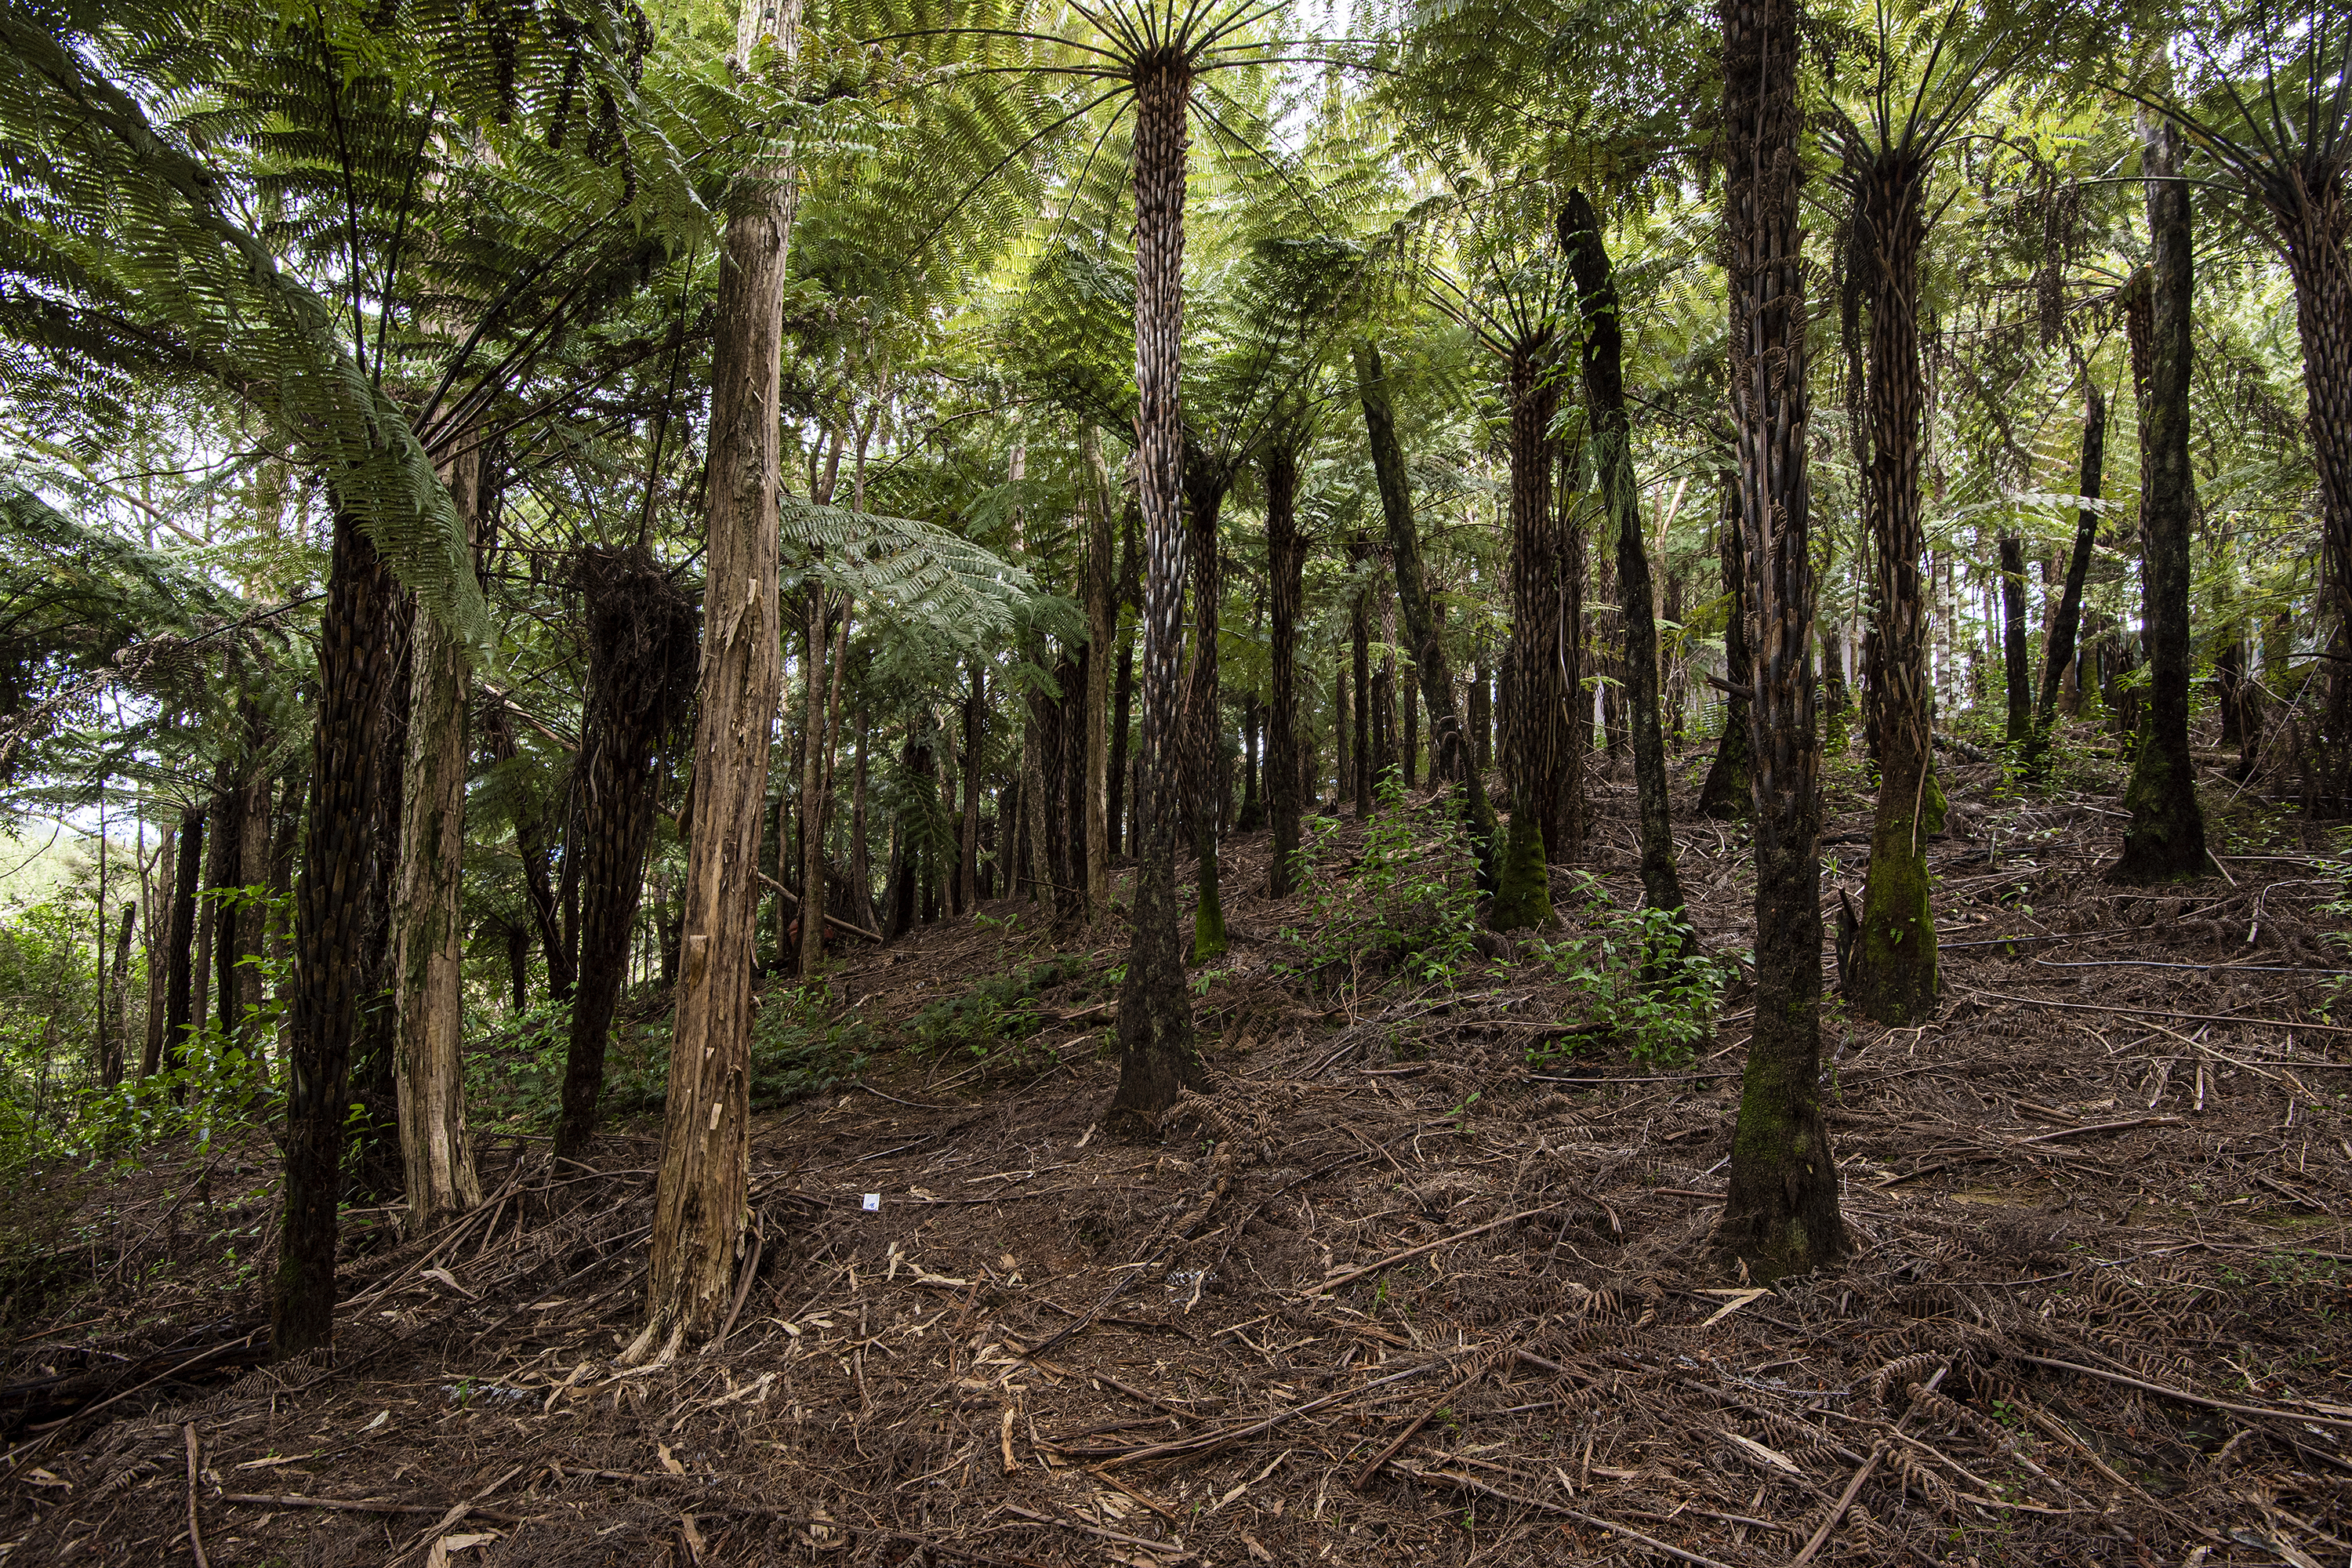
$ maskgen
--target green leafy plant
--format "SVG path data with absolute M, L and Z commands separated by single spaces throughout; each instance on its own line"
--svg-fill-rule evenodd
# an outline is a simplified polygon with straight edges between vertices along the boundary
M 1032 1054 L 1013 1050 L 1033 1037 L 1045 1021 L 1040 998 L 1044 991 L 1078 980 L 1086 970 L 1078 960 L 1048 961 L 987 979 L 965 994 L 935 1004 L 917 1016 L 909 1028 L 909 1044 L 922 1054 L 961 1053 L 979 1058 L 1004 1057 L 1008 1061 L 1025 1061 Z
M 1400 783 L 1391 776 L 1380 785 L 1381 809 L 1365 831 L 1362 853 L 1352 864 L 1342 863 L 1330 846 L 1339 823 L 1318 822 L 1300 857 L 1305 921 L 1281 933 L 1299 954 L 1287 967 L 1293 973 L 1367 968 L 1376 974 L 1400 974 L 1415 984 L 1457 985 L 1475 960 L 1476 872 L 1469 838 L 1460 821 L 1443 804 L 1409 801 Z
M 1604 1025 L 1611 1035 L 1623 1041 L 1636 1062 L 1665 1066 L 1687 1065 L 1711 1036 L 1720 996 L 1737 967 L 1727 960 L 1682 951 L 1680 933 L 1670 910 L 1618 907 L 1598 879 L 1582 872 L 1575 874 L 1582 907 L 1569 935 L 1536 944 L 1538 958 L 1575 987 L 1586 1018 Z M 1541 1062 L 1563 1054 L 1560 1047 L 1539 1047 L 1529 1055 Z

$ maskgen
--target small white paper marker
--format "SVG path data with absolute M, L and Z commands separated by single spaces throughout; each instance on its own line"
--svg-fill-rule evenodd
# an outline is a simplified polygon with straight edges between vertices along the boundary
M 863 1197 L 863 1209 L 866 1212 L 878 1212 L 881 1203 L 881 1193 L 866 1193 Z

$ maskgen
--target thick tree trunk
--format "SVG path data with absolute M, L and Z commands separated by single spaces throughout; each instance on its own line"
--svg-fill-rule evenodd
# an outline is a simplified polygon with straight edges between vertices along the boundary
M 1137 76 L 1135 134 L 1139 500 L 1147 556 L 1143 614 L 1143 706 L 1136 820 L 1137 877 L 1128 973 L 1118 1015 L 1121 1078 L 1108 1120 L 1149 1126 L 1173 1103 L 1181 1088 L 1205 1082 L 1196 1057 L 1174 882 L 1174 831 L 1183 738 L 1180 667 L 1185 572 L 1185 539 L 1181 511 L 1182 429 L 1179 384 L 1184 196 L 1191 78 L 1189 65 L 1171 53 L 1156 56 Z
M 1562 623 L 1559 571 L 1550 490 L 1553 455 L 1549 432 L 1559 397 L 1537 352 L 1530 349 L 1513 353 L 1508 365 L 1511 558 L 1513 634 L 1509 648 L 1505 765 L 1511 795 L 1511 821 L 1489 920 L 1495 930 L 1505 931 L 1546 925 L 1552 916 L 1547 865 L 1570 852 L 1559 822 L 1571 755 L 1567 716 L 1577 672 Z
M 2025 744 L 2030 734 L 2032 709 L 2030 661 L 2025 601 L 2025 572 L 2022 539 L 2009 535 L 2000 540 L 2006 721 L 2005 742 L 2012 747 Z
M 2083 594 L 2094 552 L 2100 509 L 2095 504 L 2102 493 L 2106 408 L 2105 398 L 2095 383 L 2087 383 L 2077 491 L 2086 503 L 2078 508 L 2076 531 L 2059 600 L 2050 615 L 2039 703 L 2028 745 L 2027 774 L 2037 781 L 2046 776 L 2048 743 L 2067 672 L 2075 663 Z
M 460 903 L 468 759 L 466 657 L 460 641 L 429 614 L 420 614 L 415 621 L 399 851 L 390 911 L 397 1016 L 395 1083 L 406 1202 L 404 1230 L 413 1238 L 479 1205 L 482 1194 L 466 1125 L 463 1081 L 463 948 Z M 447 475 L 457 512 L 473 532 L 480 519 L 481 461 L 478 452 L 458 459 Z
M 1430 713 L 1430 771 L 1432 781 L 1455 783 L 1462 788 L 1463 816 L 1477 857 L 1482 888 L 1491 895 L 1496 887 L 1495 816 L 1486 796 L 1481 759 L 1474 753 L 1456 709 L 1452 668 L 1444 651 L 1421 554 L 1406 468 L 1381 356 L 1373 342 L 1362 339 L 1353 348 L 1353 365 L 1392 557 L 1398 595 L 1420 686 Z
M 583 897 L 581 927 L 581 970 L 571 1015 L 555 1152 L 569 1158 L 584 1153 L 596 1126 L 612 1020 L 627 970 L 627 947 L 642 897 L 645 860 L 655 816 L 657 757 L 691 695 L 697 652 L 696 607 L 646 552 L 591 547 L 579 552 L 573 569 L 590 654 L 580 769 Z M 709 799 L 698 784 L 698 826 Z
M 1818 757 L 1809 639 L 1814 599 L 1811 574 L 1802 246 L 1801 242 L 1797 7 L 1793 0 L 1723 0 L 1727 258 L 1730 296 L 1729 386 L 1739 458 L 1739 528 L 1754 641 L 1751 700 L 1758 889 L 1756 1021 L 1747 1059 L 1718 1241 L 1761 1282 L 1813 1268 L 1847 1250 L 1836 1177 L 1820 1107 L 1820 963 Z
M 1582 369 L 1596 465 L 1605 506 L 1614 526 L 1624 641 L 1625 687 L 1631 719 L 1644 901 L 1650 908 L 1675 913 L 1686 944 L 1691 941 L 1674 851 L 1663 728 L 1654 597 L 1626 413 L 1622 363 L 1622 332 L 1613 274 L 1592 205 L 1580 191 L 1571 191 L 1557 225 L 1586 324 Z
M 185 1066 L 188 1038 L 195 1024 L 194 985 L 195 970 L 194 951 L 199 912 L 207 813 L 193 806 L 183 812 L 176 832 L 169 921 L 166 939 L 166 988 L 162 1060 L 145 1070 L 175 1069 Z M 184 1084 L 174 1090 L 174 1099 L 185 1100 Z
M 745 1219 L 749 1169 L 750 1053 L 760 818 L 766 790 L 770 731 L 782 696 L 777 506 L 781 486 L 779 407 L 782 297 L 796 200 L 792 173 L 766 167 L 739 179 L 727 216 L 714 328 L 708 468 L 706 598 L 694 767 L 694 826 L 685 892 L 682 971 L 677 987 L 661 1159 L 656 1194 L 646 1325 L 625 1356 L 636 1363 L 712 1330 L 729 1297 Z M 786 0 L 772 24 L 788 50 L 797 33 L 798 5 Z
M 2179 177 L 2184 138 L 2168 121 L 2150 115 L 2143 122 L 2143 163 L 2151 239 L 2149 349 L 2140 418 L 2145 477 L 2141 510 L 2143 552 L 2143 638 L 2149 664 L 2147 713 L 2123 803 L 2131 817 L 2119 858 L 2108 874 L 2118 881 L 2146 883 L 2210 873 L 2189 740 L 2191 664 L 2189 604 L 2194 479 L 2189 459 L 2192 288 L 2191 234 L 2188 182 Z
M 1738 482 L 1737 473 L 1727 471 L 1717 475 L 1720 499 L 1717 533 L 1723 587 L 1729 600 L 1725 638 L 1727 690 L 1724 728 L 1699 796 L 1698 814 L 1717 820 L 1744 820 L 1752 806 L 1753 776 L 1748 692 L 1752 679 L 1752 664 L 1748 637 L 1749 620 L 1740 544 Z
M 399 1048 L 398 978 L 394 952 L 394 901 L 397 891 L 404 805 L 404 791 L 414 679 L 415 605 L 414 593 L 404 588 L 396 596 L 389 618 L 390 635 L 399 658 L 386 697 L 377 775 L 380 784 L 376 821 L 375 864 L 361 951 L 362 972 L 359 1031 L 353 1046 L 351 1092 L 354 1106 L 352 1177 L 357 1191 L 384 1198 L 404 1192 L 404 1157 L 399 1132 L 397 1060 Z
M 2293 182 L 2282 182 L 2276 189 L 2292 198 L 2271 208 L 2295 290 L 2298 335 L 2304 351 L 2308 423 L 2320 479 L 2325 559 L 2324 584 L 2334 603 L 2321 603 L 2322 644 L 2331 654 L 2326 730 L 2339 782 L 2352 755 L 2352 201 L 2347 195 L 2347 161 L 2339 142 L 2336 157 L 2307 156 Z
M 1926 840 L 1941 818 L 1942 798 L 1932 775 L 1929 681 L 1920 568 L 1926 547 L 1920 489 L 1920 427 L 1923 398 L 1917 329 L 1917 261 L 1926 229 L 1924 158 L 1903 149 L 1880 153 L 1852 172 L 1856 184 L 1855 222 L 1867 231 L 1859 247 L 1871 260 L 1864 283 L 1870 300 L 1867 403 L 1872 451 L 1864 500 L 1876 573 L 1880 778 L 1864 905 L 1843 989 L 1863 1016 L 1887 1025 L 1918 1024 L 1933 1016 L 1938 988 L 1937 958 L 1926 862 Z
M 1307 542 L 1297 528 L 1295 510 L 1298 471 L 1298 449 L 1286 443 L 1268 446 L 1264 460 L 1271 616 L 1270 644 L 1272 689 L 1268 718 L 1268 789 L 1272 825 L 1271 896 L 1287 898 L 1298 886 L 1304 771 L 1298 743 L 1297 630 L 1303 598 L 1303 572 Z
M 398 636 L 400 589 L 357 519 L 339 510 L 318 642 L 319 691 L 300 877 L 296 885 L 296 976 L 289 1012 L 282 1232 L 271 1302 L 272 1352 L 282 1359 L 332 1343 L 336 1294 L 335 1264 L 352 1058 L 363 988 L 371 983 L 365 954 L 381 862 L 377 839 L 385 786 L 383 730 L 394 683 L 403 668 L 404 637 Z

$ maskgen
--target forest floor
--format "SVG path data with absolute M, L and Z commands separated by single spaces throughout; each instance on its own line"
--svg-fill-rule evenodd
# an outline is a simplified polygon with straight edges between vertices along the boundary
M 1944 760 L 1954 818 L 1934 846 L 1947 998 L 1935 1024 L 1889 1032 L 1828 1014 L 1829 1105 L 1853 1256 L 1822 1275 L 1751 1290 L 1709 1252 L 1736 1104 L 1747 988 L 1733 985 L 1711 1045 L 1671 1070 L 1575 1032 L 1575 991 L 1520 944 L 1450 990 L 1289 971 L 1297 907 L 1265 899 L 1265 835 L 1238 838 L 1224 862 L 1234 953 L 1195 998 L 1216 1093 L 1181 1105 L 1156 1142 L 1118 1142 L 1095 1129 L 1117 1073 L 1101 1045 L 1121 946 L 1111 931 L 1055 934 L 1015 903 L 842 957 L 833 984 L 887 1043 L 931 1005 L 1052 958 L 1039 1033 L 991 1056 L 880 1049 L 859 1081 L 758 1118 L 753 1152 L 758 1257 L 723 1344 L 648 1371 L 614 1365 L 637 1315 L 655 1151 L 648 1128 L 615 1130 L 589 1166 L 554 1165 L 540 1142 L 486 1139 L 490 1204 L 446 1233 L 354 1248 L 334 1356 L 259 1365 L 257 1257 L 204 1241 L 268 1219 L 268 1143 L 54 1182 L 51 1201 L 109 1217 L 84 1287 L 55 1298 L 0 1360 L 0 1556 L 13 1562 L 476 1564 L 1525 1563 L 2342 1563 L 2352 1552 L 2352 1029 L 2317 1022 L 2336 985 L 2331 844 L 2211 774 L 2207 794 L 2231 876 L 2157 890 L 2110 888 L 2116 766 L 2077 757 L 2072 792 L 2008 798 L 1993 765 Z M 1716 952 L 1752 945 L 1749 854 L 1737 829 L 1688 821 L 1676 830 L 1698 922 Z M 1630 784 L 1601 780 L 1591 871 L 1633 900 Z M 1824 821 L 1834 882 L 1859 893 L 1868 806 L 1840 774 Z M 1362 832 L 1350 818 L 1324 849 L 1344 857 Z

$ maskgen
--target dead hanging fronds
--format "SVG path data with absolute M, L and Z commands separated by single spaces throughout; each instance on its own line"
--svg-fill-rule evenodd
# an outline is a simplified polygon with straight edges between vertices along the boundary
M 570 581 L 581 598 L 589 659 L 590 717 L 586 727 L 595 743 L 624 735 L 646 743 L 624 751 L 649 750 L 686 721 L 698 665 L 698 617 L 696 604 L 642 548 L 588 545 L 575 552 L 570 564 Z

